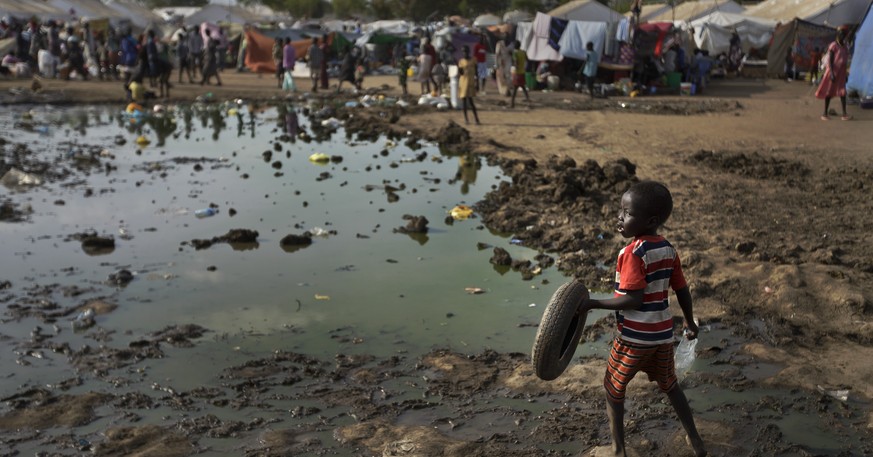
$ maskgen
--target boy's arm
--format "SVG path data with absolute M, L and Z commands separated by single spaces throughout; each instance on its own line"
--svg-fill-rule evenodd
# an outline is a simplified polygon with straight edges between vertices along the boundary
M 699 330 L 694 318 L 692 300 L 689 288 L 690 287 L 686 286 L 681 289 L 675 291 L 679 304 L 682 310 L 686 325 L 687 331 L 686 336 L 689 341 L 697 338 Z
M 594 299 L 587 299 L 582 301 L 577 310 L 577 314 L 583 314 L 592 309 L 621 310 L 634 310 L 640 308 L 643 302 L 644 288 L 637 290 L 629 290 L 623 295 L 607 299 L 598 300 Z

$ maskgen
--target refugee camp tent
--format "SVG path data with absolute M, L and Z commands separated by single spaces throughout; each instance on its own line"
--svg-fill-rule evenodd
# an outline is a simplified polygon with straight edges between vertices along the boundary
M 652 18 L 661 14 L 666 11 L 670 10 L 671 6 L 665 3 L 653 3 L 651 4 L 647 4 L 641 5 L 640 12 L 640 22 L 648 22 L 650 18 Z M 630 11 L 624 15 L 630 19 L 633 15 L 633 11 Z
M 519 22 L 528 21 L 532 21 L 533 17 L 530 13 L 520 10 L 513 10 L 505 13 L 502 18 L 503 23 L 510 24 L 516 24 Z
M 238 24 L 257 23 L 262 21 L 262 18 L 241 7 L 230 5 L 208 4 L 195 13 L 184 18 L 185 25 L 196 25 L 204 22 L 217 23 L 233 23 Z
M 715 12 L 739 14 L 744 12 L 745 8 L 732 0 L 700 0 L 698 1 L 689 1 L 681 3 L 672 8 L 668 8 L 660 13 L 649 17 L 646 21 L 655 22 L 662 22 L 679 21 L 690 22 Z
M 68 13 L 43 2 L 14 0 L 0 0 L 0 16 L 5 17 L 16 18 L 24 20 L 35 16 L 41 20 L 55 19 L 59 19 L 68 17 Z
M 780 21 L 784 23 L 791 21 L 796 18 L 815 24 L 836 27 L 846 24 L 857 24 L 863 18 L 869 4 L 869 0 L 768 0 L 748 8 L 745 14 L 758 17 Z
M 113 0 L 106 4 L 110 8 L 124 15 L 130 20 L 132 24 L 141 29 L 146 29 L 152 27 L 157 27 L 166 21 L 159 15 L 139 4 L 131 0 Z
M 724 13 L 719 11 L 710 14 L 693 21 L 687 24 L 694 30 L 694 39 L 698 48 L 707 50 L 713 56 L 729 51 L 732 32 L 736 31 L 740 38 L 743 51 L 747 52 L 751 49 L 760 49 L 766 47 L 769 43 L 776 25 L 776 21 L 739 14 Z
M 529 41 L 526 46 L 522 41 L 522 45 L 530 61 L 561 61 L 563 57 L 556 48 L 549 44 L 550 39 L 553 35 L 552 26 L 552 18 L 548 15 L 537 12 L 528 37 Z M 558 33 L 556 33 L 558 40 L 562 34 L 563 29 Z
M 640 58 L 651 57 L 660 57 L 672 44 L 675 38 L 675 33 L 673 22 L 649 22 L 640 24 L 634 36 L 634 40 L 636 53 L 636 57 Z
M 598 2 L 593 0 L 574 0 L 557 7 L 545 14 L 558 19 L 587 21 L 596 22 L 618 22 L 624 18 L 621 14 Z
M 202 8 L 198 7 L 187 7 L 176 6 L 172 7 L 154 8 L 152 11 L 162 17 L 166 21 L 183 19 L 197 12 Z
M 51 6 L 68 13 L 60 19 L 69 20 L 76 20 L 84 18 L 92 19 L 101 18 L 109 19 L 112 24 L 116 24 L 129 21 L 130 17 L 107 6 L 99 0 L 49 0 L 45 3 Z M 21 2 L 24 3 L 38 3 L 36 2 Z
M 291 43 L 295 50 L 298 61 L 304 58 L 313 40 L 306 35 L 307 31 L 283 30 L 267 30 L 261 31 L 254 27 L 247 27 L 244 32 L 247 43 L 245 65 L 250 71 L 257 73 L 275 73 L 276 69 L 275 63 L 272 58 L 272 48 L 276 37 L 292 37 Z M 336 53 L 352 42 L 339 32 L 330 32 L 324 36 L 332 50 Z M 295 41 L 294 37 L 301 37 Z
M 772 42 L 767 55 L 767 76 L 780 77 L 784 72 L 785 58 L 790 48 L 792 50 L 797 71 L 805 72 L 809 70 L 811 66 L 810 54 L 817 47 L 822 53 L 835 38 L 836 29 L 826 26 L 812 23 L 798 19 L 794 20 L 775 29 Z
M 864 98 L 873 97 L 873 13 L 873 5 L 868 10 L 860 26 L 855 35 L 855 41 L 854 52 L 847 87 L 851 90 L 856 90 L 862 99 Z
M 412 27 L 409 22 L 402 20 L 381 20 L 368 23 L 362 26 L 362 31 L 365 33 L 378 31 L 387 34 L 400 35 L 407 34 L 411 31 Z
M 486 27 L 500 24 L 502 21 L 501 17 L 491 14 L 484 14 L 477 17 L 473 22 L 473 27 Z

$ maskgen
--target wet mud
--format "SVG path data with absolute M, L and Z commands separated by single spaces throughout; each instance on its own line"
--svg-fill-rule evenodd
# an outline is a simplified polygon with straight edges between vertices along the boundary
M 487 351 L 471 354 L 441 347 L 422 355 L 337 354 L 332 361 L 284 350 L 234 366 L 218 367 L 220 383 L 183 391 L 159 382 L 144 390 L 138 381 L 149 360 L 185 356 L 211 331 L 193 322 L 122 338 L 100 325 L 100 316 L 114 311 L 113 291 L 136 278 L 120 269 L 104 283 L 75 286 L 0 283 L 4 322 L 35 319 L 42 323 L 25 338 L 3 337 L 14 349 L 19 366 L 40 358 L 67 365 L 75 375 L 55 386 L 27 385 L 2 400 L 0 452 L 14 454 L 17 448 L 36 443 L 61 455 L 91 452 L 97 455 L 171 456 L 203 453 L 217 439 L 244 455 L 520 456 L 573 455 L 609 442 L 601 383 L 605 362 L 602 357 L 579 357 L 559 380 L 548 383 L 535 378 L 528 354 Z M 772 424 L 760 427 L 755 424 L 794 415 L 816 418 L 849 444 L 847 456 L 872 454 L 870 398 L 857 374 L 849 379 L 852 402 L 833 396 L 835 385 L 816 390 L 796 378 L 806 372 L 790 360 L 814 361 L 816 347 L 842 338 L 869 350 L 871 343 L 871 294 L 865 284 L 873 267 L 855 227 L 863 227 L 873 203 L 857 196 L 867 193 L 873 171 L 859 167 L 816 170 L 797 161 L 754 152 L 700 151 L 676 154 L 684 165 L 704 177 L 687 185 L 705 197 L 686 201 L 669 224 L 670 234 L 684 246 L 686 268 L 697 278 L 692 286 L 706 323 L 724 336 L 698 353 L 713 369 L 687 374 L 682 385 L 698 392 L 747 392 L 757 400 L 719 406 L 718 419 L 697 420 L 712 455 L 818 455 Z M 638 180 L 637 165 L 625 158 L 594 161 L 554 155 L 543 161 L 503 157 L 502 152 L 515 148 L 492 139 L 481 139 L 451 121 L 430 132 L 400 130 L 398 120 L 425 111 L 421 108 L 375 107 L 364 112 L 349 107 L 311 105 L 312 129 L 296 138 L 317 141 L 333 134 L 321 121 L 336 118 L 357 142 L 386 137 L 412 146 L 428 140 L 449 154 L 468 154 L 472 148 L 492 150 L 481 158 L 501 167 L 508 178 L 473 206 L 484 226 L 540 253 L 535 262 L 514 260 L 505 249 L 493 247 L 490 263 L 516 271 L 524 281 L 553 266 L 598 290 L 609 290 L 613 258 L 623 241 L 613 230 L 616 201 L 627 187 Z M 630 390 L 627 423 L 629 447 L 640 455 L 689 455 L 683 432 L 665 399 L 653 385 L 637 381 Z M 27 146 L 4 141 L 0 175 L 14 167 L 52 181 L 87 187 L 87 172 L 112 170 L 112 157 L 96 145 L 72 151 L 81 166 L 35 161 Z M 619 102 L 554 102 L 554 109 L 633 110 L 661 115 L 729 113 L 743 108 L 734 102 Z M 196 250 L 218 243 L 257 244 L 258 231 L 239 229 L 208 239 L 195 239 L 182 243 Z M 584 343 L 607 347 L 614 323 L 610 315 L 587 326 Z M 143 169 L 160 175 L 192 163 L 204 168 L 231 165 L 204 159 L 143 163 Z M 86 249 L 113 249 L 114 237 L 87 230 L 66 236 Z M 2 202 L 0 217 L 3 223 L 28 223 L 26 205 L 13 199 Z M 426 234 L 429 221 L 409 214 L 398 233 Z M 282 237 L 280 247 L 292 251 L 312 243 L 311 232 Z M 122 418 L 102 432 L 79 432 L 75 429 L 106 416 Z M 65 331 L 83 332 L 95 344 L 74 348 L 60 340 Z M 137 423 L 156 409 L 171 412 L 161 426 Z M 703 224 L 725 228 L 717 246 L 698 229 Z M 766 224 L 741 214 L 773 214 L 774 207 L 783 211 Z M 780 367 L 773 376 L 755 376 L 761 363 Z M 726 263 L 744 264 L 744 275 L 720 268 Z M 764 180 L 770 186 L 764 194 L 747 191 Z M 793 217 L 789 229 L 775 229 L 789 214 Z M 85 293 L 103 295 L 99 300 L 80 300 Z M 823 311 L 836 317 L 825 322 L 817 318 Z M 336 338 L 356 339 L 339 329 Z

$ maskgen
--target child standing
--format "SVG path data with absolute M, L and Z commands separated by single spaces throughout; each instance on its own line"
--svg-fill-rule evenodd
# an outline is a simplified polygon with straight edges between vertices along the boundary
M 615 311 L 619 335 L 614 339 L 604 380 L 613 456 L 626 456 L 623 421 L 625 389 L 627 385 L 639 371 L 646 373 L 668 397 L 687 435 L 687 440 L 698 457 L 706 456 L 704 444 L 696 428 L 690 407 L 675 375 L 673 321 L 668 306 L 668 287 L 674 290 L 685 319 L 688 339 L 697 338 L 698 327 L 694 321 L 691 295 L 683 274 L 679 257 L 672 245 L 656 231 L 665 223 L 672 211 L 672 197 L 665 185 L 652 181 L 644 181 L 634 185 L 622 196 L 617 230 L 624 237 L 633 240 L 619 252 L 617 261 L 614 298 L 601 300 L 587 299 L 580 303 L 578 313 L 583 314 L 592 309 L 605 309 Z

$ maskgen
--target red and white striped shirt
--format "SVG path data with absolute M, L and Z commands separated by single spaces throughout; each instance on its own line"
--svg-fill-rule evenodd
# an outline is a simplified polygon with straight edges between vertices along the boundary
M 672 342 L 674 338 L 672 315 L 668 308 L 669 289 L 679 290 L 687 286 L 678 255 L 672 245 L 663 236 L 644 236 L 636 238 L 620 251 L 617 262 L 615 281 L 615 296 L 625 295 L 626 291 L 644 290 L 643 304 L 638 310 L 615 311 L 618 329 L 623 340 L 633 343 L 648 345 L 655 345 Z

